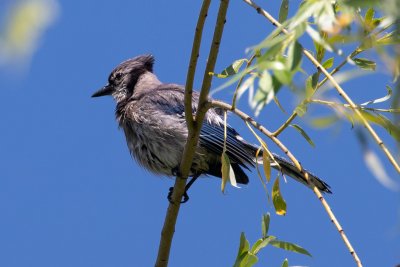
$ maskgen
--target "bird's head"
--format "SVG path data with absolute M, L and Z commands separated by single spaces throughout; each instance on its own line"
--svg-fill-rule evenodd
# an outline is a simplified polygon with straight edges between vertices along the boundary
M 92 97 L 98 97 L 108 95 L 112 95 L 116 101 L 120 101 L 132 95 L 136 84 L 141 75 L 147 72 L 153 72 L 154 57 L 151 55 L 142 55 L 125 61 L 121 63 L 113 70 L 109 76 L 108 80 L 108 84 L 93 94 Z

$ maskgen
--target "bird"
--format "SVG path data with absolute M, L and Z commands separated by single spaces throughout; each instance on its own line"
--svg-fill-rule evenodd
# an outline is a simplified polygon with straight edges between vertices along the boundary
M 127 144 L 132 157 L 143 167 L 154 174 L 175 177 L 179 172 L 181 159 L 188 134 L 185 116 L 184 99 L 184 86 L 171 83 L 162 83 L 153 72 L 155 58 L 149 54 L 145 54 L 124 61 L 114 68 L 108 78 L 108 83 L 91 96 L 98 97 L 110 95 L 114 98 L 116 105 L 115 114 L 119 127 L 124 131 Z M 183 197 L 182 204 L 189 199 L 187 192 L 189 188 L 200 175 L 208 175 L 222 178 L 221 166 L 222 168 L 221 157 L 224 147 L 224 141 L 225 125 L 223 115 L 224 111 L 217 108 L 210 108 L 206 113 L 193 160 L 190 170 L 191 181 L 187 184 Z M 226 124 L 226 153 L 229 159 L 237 184 L 248 184 L 249 178 L 244 170 L 249 170 L 261 161 L 256 156 L 259 147 L 244 140 L 232 126 Z M 322 192 L 331 193 L 330 186 L 324 181 L 308 171 L 311 183 L 307 182 L 304 174 L 297 169 L 294 164 L 279 155 L 272 153 L 274 159 L 270 165 L 282 173 L 311 188 L 315 185 Z M 199 93 L 193 89 L 192 100 L 192 113 L 195 114 L 198 108 Z M 171 203 L 172 188 L 170 188 L 168 198 Z

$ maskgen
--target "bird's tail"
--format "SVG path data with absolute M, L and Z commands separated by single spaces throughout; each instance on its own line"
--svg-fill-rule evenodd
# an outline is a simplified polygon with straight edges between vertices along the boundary
M 289 176 L 301 183 L 311 188 L 312 188 L 307 181 L 303 173 L 302 173 L 298 170 L 294 164 L 282 157 L 273 153 L 274 160 L 271 160 L 271 166 L 284 174 Z M 323 192 L 328 193 L 332 193 L 332 192 L 329 185 L 321 179 L 319 178 L 315 175 L 306 170 L 305 170 L 308 174 L 308 176 L 310 180 L 317 188 Z M 257 159 L 258 163 L 262 163 L 262 158 L 261 160 Z

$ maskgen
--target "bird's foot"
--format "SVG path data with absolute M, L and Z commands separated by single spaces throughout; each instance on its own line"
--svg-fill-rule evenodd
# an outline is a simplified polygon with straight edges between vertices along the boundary
M 167 197 L 168 201 L 172 204 L 174 204 L 174 200 L 173 202 L 172 197 L 174 187 L 170 187 L 169 190 L 168 196 Z M 189 199 L 189 197 L 187 193 L 186 188 L 185 191 L 182 197 L 184 198 L 180 201 L 181 205 L 182 203 L 186 203 Z

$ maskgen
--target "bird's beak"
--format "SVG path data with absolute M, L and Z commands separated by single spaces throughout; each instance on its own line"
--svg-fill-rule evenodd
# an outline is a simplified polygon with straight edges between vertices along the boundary
M 108 84 L 106 85 L 102 88 L 93 94 L 92 97 L 98 97 L 102 96 L 111 95 L 113 93 L 114 89 L 112 85 Z

